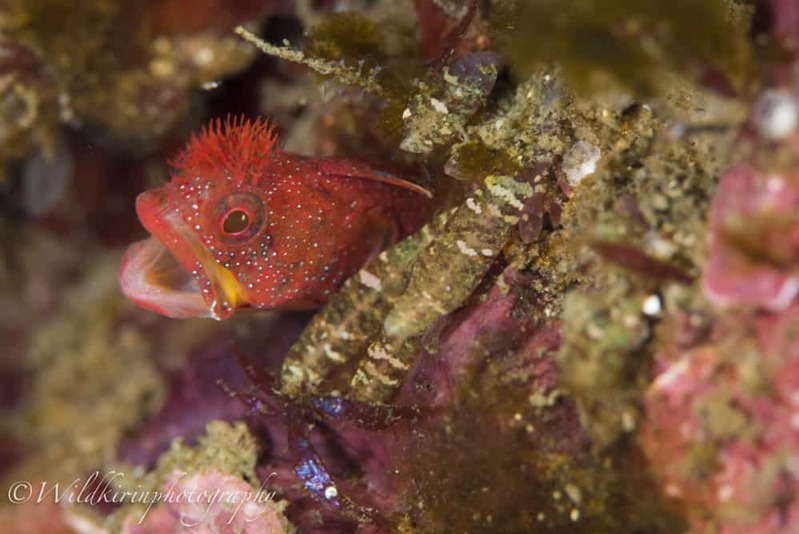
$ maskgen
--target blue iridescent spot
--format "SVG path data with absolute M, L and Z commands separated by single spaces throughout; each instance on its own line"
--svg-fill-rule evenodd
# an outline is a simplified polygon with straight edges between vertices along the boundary
M 341 398 L 335 397 L 323 397 L 312 400 L 314 406 L 325 414 L 333 416 L 338 416 L 341 414 L 343 407 L 343 402 Z

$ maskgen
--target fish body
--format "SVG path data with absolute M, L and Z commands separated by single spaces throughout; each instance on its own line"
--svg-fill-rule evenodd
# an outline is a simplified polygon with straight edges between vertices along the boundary
M 211 317 L 222 320 L 241 308 L 288 309 L 312 309 L 323 305 L 342 283 L 385 247 L 417 229 L 429 215 L 429 194 L 423 188 L 355 161 L 307 157 L 280 151 L 271 127 L 265 122 L 240 120 L 216 121 L 193 139 L 174 163 L 170 183 L 139 195 L 136 206 L 140 220 L 153 237 L 132 245 L 124 257 L 119 279 L 123 292 L 139 305 L 171 317 Z

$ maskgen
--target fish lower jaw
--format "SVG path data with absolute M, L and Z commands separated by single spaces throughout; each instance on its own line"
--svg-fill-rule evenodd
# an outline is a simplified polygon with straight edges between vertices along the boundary
M 177 262 L 165 246 L 155 238 L 151 237 L 147 240 L 135 243 L 129 247 L 123 259 L 119 279 L 122 292 L 130 299 L 142 307 L 172 318 L 206 318 L 223 319 L 226 315 L 224 310 L 215 301 L 211 306 L 204 298 L 199 284 L 196 279 Z

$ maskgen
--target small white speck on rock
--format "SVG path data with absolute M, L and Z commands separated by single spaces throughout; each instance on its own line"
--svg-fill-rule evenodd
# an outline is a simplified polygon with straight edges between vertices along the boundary
M 791 94 L 785 90 L 772 88 L 764 91 L 759 95 L 752 109 L 752 121 L 755 127 L 762 136 L 772 140 L 779 140 L 793 133 L 799 123 L 799 106 Z
M 324 491 L 324 497 L 329 500 L 334 499 L 338 496 L 338 491 L 336 487 L 334 486 L 328 486 Z
M 584 141 L 579 141 L 565 154 L 562 169 L 570 185 L 575 186 L 581 182 L 586 177 L 595 172 L 597 164 L 601 156 L 601 150 L 597 147 Z
M 652 317 L 659 316 L 662 310 L 662 304 L 661 300 L 659 296 L 655 294 L 648 296 L 643 302 L 642 305 L 642 312 L 646 315 Z

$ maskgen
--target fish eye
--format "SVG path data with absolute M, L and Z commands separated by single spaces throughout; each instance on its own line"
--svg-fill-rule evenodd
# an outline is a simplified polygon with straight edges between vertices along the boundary
M 218 239 L 224 243 L 233 245 L 242 244 L 248 241 L 259 233 L 265 222 L 264 209 L 261 200 L 252 193 L 238 192 L 225 196 L 214 205 L 212 214 L 218 225 Z
M 222 227 L 225 234 L 238 234 L 247 230 L 250 224 L 250 217 L 245 209 L 235 208 L 228 211 L 223 218 Z

